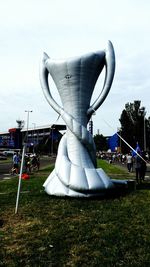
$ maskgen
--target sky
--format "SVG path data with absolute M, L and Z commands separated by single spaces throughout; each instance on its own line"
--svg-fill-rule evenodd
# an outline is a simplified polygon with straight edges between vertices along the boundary
M 116 68 L 113 83 L 109 94 L 106 99 L 93 117 L 94 133 L 98 133 L 109 136 L 115 133 L 120 126 L 119 118 L 127 102 L 134 102 L 134 100 L 141 100 L 141 106 L 145 106 L 147 112 L 146 117 L 150 117 L 150 11 L 150 0 L 104 0 L 12 0 L 0 0 L 0 115 L 0 132 L 6 132 L 9 128 L 13 128 L 17 126 L 16 120 L 24 120 L 27 128 L 27 112 L 24 110 L 32 110 L 33 112 L 29 114 L 29 127 L 34 127 L 56 123 L 64 123 L 62 119 L 57 120 L 58 114 L 50 107 L 45 98 L 42 91 L 39 78 L 39 65 L 44 51 L 53 59 L 63 59 L 80 55 L 100 50 L 106 49 L 108 40 L 112 42 L 114 47 L 116 60 Z M 101 91 L 103 83 L 104 74 L 103 72 L 97 82 L 91 102 L 91 105 Z M 49 77 L 51 92 L 56 101 L 61 104 L 56 88 Z

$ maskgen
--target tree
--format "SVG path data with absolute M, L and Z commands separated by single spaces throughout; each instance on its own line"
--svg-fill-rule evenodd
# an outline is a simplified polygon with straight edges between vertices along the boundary
M 136 146 L 137 141 L 139 145 L 143 150 L 145 149 L 145 145 L 149 147 L 149 143 L 145 144 L 146 140 L 149 140 L 150 134 L 150 120 L 145 119 L 146 112 L 144 107 L 140 107 L 141 103 L 141 101 L 137 100 L 138 101 L 134 101 L 134 103 L 126 103 L 125 108 L 122 112 L 120 119 L 119 118 L 121 125 L 121 135 L 134 149 Z M 122 142 L 122 153 L 126 153 L 130 150 L 125 143 Z
M 105 137 L 101 134 L 97 134 L 94 136 L 94 140 L 96 147 L 96 151 L 107 151 L 108 149 L 107 141 L 106 137 Z

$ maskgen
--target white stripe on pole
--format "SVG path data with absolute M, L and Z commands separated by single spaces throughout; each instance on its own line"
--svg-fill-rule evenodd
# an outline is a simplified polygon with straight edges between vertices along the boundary
M 18 206 L 19 202 L 20 190 L 21 186 L 22 174 L 23 170 L 24 160 L 25 153 L 26 143 L 23 148 L 22 157 L 20 171 L 19 175 L 18 188 L 16 202 L 15 215 L 18 211 Z
M 29 113 L 34 111 L 30 110 L 25 110 L 26 113 L 27 111 L 27 130 L 26 135 L 24 141 L 23 151 L 22 154 L 22 158 L 19 177 L 18 187 L 17 196 L 16 203 L 15 214 L 17 213 L 18 209 L 19 199 L 21 184 L 22 174 L 23 170 L 24 160 L 25 152 L 28 141 L 28 136 L 29 120 Z
M 127 145 L 128 146 L 130 147 L 132 151 L 134 151 L 146 164 L 147 162 L 137 151 L 133 148 L 132 147 L 129 143 L 128 144 L 124 138 L 122 138 L 117 132 L 118 137 L 124 141 Z

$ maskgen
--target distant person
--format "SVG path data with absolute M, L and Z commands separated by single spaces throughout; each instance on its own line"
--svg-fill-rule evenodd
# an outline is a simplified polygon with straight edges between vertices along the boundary
M 123 154 L 122 157 L 122 164 L 124 164 L 126 160 L 126 155 Z
M 35 169 L 39 170 L 40 164 L 40 160 L 38 155 L 34 154 L 31 161 L 32 168 Z
M 140 157 L 137 155 L 135 155 L 135 167 L 136 179 L 137 183 L 141 182 L 141 161 L 142 161 Z M 139 151 L 138 153 L 140 153 Z
M 18 153 L 19 152 L 14 153 L 13 158 L 13 165 L 14 173 L 18 174 L 19 172 L 19 171 L 20 157 Z
M 40 156 L 41 155 L 37 154 L 37 165 L 38 171 L 40 168 Z
M 31 173 L 31 159 L 29 155 L 25 155 L 25 172 L 27 173 Z
M 131 153 L 130 153 L 126 156 L 127 168 L 130 173 L 133 169 L 133 159 Z

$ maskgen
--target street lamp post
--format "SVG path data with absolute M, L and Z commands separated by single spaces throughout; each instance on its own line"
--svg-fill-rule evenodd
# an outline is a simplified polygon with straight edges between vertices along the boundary
M 52 131 L 56 129 L 55 128 L 53 125 L 51 128 L 51 155 L 53 156 L 54 143 L 53 134 L 54 132 Z
M 144 112 L 143 121 L 144 119 L 144 151 L 146 151 L 146 131 L 145 118 L 146 112 Z
M 26 113 L 27 111 L 27 129 L 26 136 L 26 140 L 25 141 L 27 146 L 28 140 L 28 136 L 29 122 L 29 113 L 34 112 L 31 110 L 25 110 Z
M 122 128 L 120 127 L 118 127 L 117 131 L 118 131 L 120 136 L 119 139 L 120 143 L 119 141 L 120 149 L 120 153 L 122 153 L 122 145 L 121 140 L 122 142 L 121 138 L 121 134 Z
M 146 114 L 145 107 L 141 107 L 140 111 L 143 117 L 143 146 L 145 152 L 146 150 L 146 129 L 145 118 Z
M 34 154 L 35 141 L 35 129 L 36 123 L 32 123 L 34 127 L 33 134 L 33 152 Z

